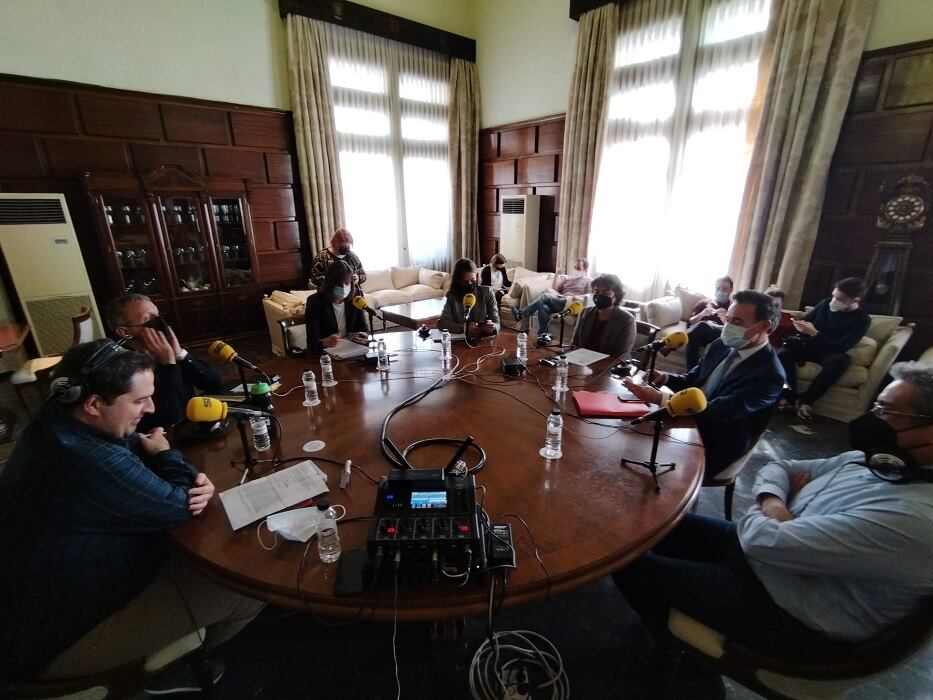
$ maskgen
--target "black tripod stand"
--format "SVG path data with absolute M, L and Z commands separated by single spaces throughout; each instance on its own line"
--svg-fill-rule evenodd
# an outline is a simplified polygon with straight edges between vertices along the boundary
M 621 465 L 638 465 L 647 468 L 652 475 L 656 491 L 660 491 L 659 476 L 675 469 L 676 463 L 657 463 L 657 457 L 662 425 L 662 415 L 658 414 L 649 419 L 654 421 L 654 428 L 653 439 L 650 458 L 648 461 L 632 460 L 623 458 L 619 461 Z
M 253 455 L 249 437 L 248 438 L 245 425 L 249 420 L 249 416 L 237 415 L 235 417 L 244 453 L 244 469 L 240 484 L 244 483 L 249 475 L 253 473 L 253 468 L 260 462 Z

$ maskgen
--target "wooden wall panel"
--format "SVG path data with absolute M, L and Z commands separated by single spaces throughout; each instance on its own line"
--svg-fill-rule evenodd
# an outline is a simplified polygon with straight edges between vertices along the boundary
M 498 212 L 498 196 L 499 190 L 492 187 L 486 187 L 480 192 L 481 202 L 480 211 L 490 213 Z
M 130 171 L 123 142 L 91 139 L 75 139 L 49 138 L 44 140 L 45 149 L 48 156 L 52 176 L 58 177 L 77 177 L 87 171 L 125 173 Z
M 228 177 L 245 178 L 249 180 L 266 183 L 266 173 L 263 153 L 259 151 L 225 148 L 205 148 L 204 152 L 208 173 L 211 177 Z
M 291 184 L 293 181 L 293 168 L 291 156 L 287 154 L 275 153 L 266 153 L 265 157 L 268 176 L 268 182 L 279 184 Z
M 496 161 L 483 164 L 483 178 L 486 183 L 494 185 L 510 185 L 515 183 L 515 160 L 509 160 L 507 161 Z
M 543 156 L 527 157 L 518 159 L 518 174 L 517 181 L 521 183 L 552 183 L 557 181 L 557 174 L 556 170 L 557 162 L 557 155 L 545 155 Z
M 295 218 L 295 205 L 291 189 L 267 187 L 269 188 L 255 188 L 250 190 L 250 204 L 252 212 L 254 218 L 289 219 Z
M 541 124 L 538 128 L 538 153 L 562 153 L 564 133 L 564 120 Z
M 863 57 L 830 171 L 823 211 L 803 293 L 802 304 L 812 304 L 829 294 L 834 281 L 850 275 L 864 277 L 881 236 L 876 221 L 880 205 L 880 188 L 885 183 L 891 184 L 909 174 L 922 176 L 933 185 L 933 106 L 930 102 L 933 82 L 933 40 L 928 42 L 867 53 Z M 933 216 L 928 216 L 926 228 L 914 234 L 901 313 L 907 321 L 917 324 L 913 335 L 900 359 L 913 359 L 933 343 L 933 306 L 929 302 L 929 291 L 933 286 Z
M 34 132 L 62 134 L 74 134 L 78 132 L 75 118 L 72 95 L 61 90 L 47 89 L 39 89 L 32 87 L 0 82 L 0 129 Z
M 175 104 L 161 104 L 162 117 L 167 140 L 209 144 L 228 145 L 230 142 L 227 123 L 227 114 L 224 110 L 195 107 Z
M 299 252 L 292 253 L 258 254 L 260 275 L 264 282 L 276 282 L 293 281 L 302 278 L 302 257 Z
M 480 152 L 479 156 L 481 160 L 492 160 L 498 158 L 498 134 L 494 132 L 492 133 L 481 133 L 479 139 L 479 144 Z
M 133 143 L 130 148 L 135 172 L 149 172 L 165 164 L 176 164 L 194 174 L 203 175 L 203 169 L 198 149 L 192 146 L 175 146 Z
M 85 133 L 96 136 L 119 137 L 156 140 L 163 138 L 163 133 L 158 105 L 150 100 L 130 99 L 90 93 L 78 94 L 78 103 Z
M 0 177 L 23 178 L 42 178 L 44 173 L 34 137 L 25 135 L 0 135 Z
M 270 221 L 253 221 L 253 228 L 254 239 L 257 252 L 270 252 L 276 250 L 274 223 Z
M 275 223 L 276 248 L 279 250 L 296 250 L 300 249 L 300 234 L 297 222 L 279 221 Z
M 533 126 L 527 126 L 522 128 L 506 130 L 499 133 L 499 158 L 517 157 L 535 152 L 536 138 L 536 128 Z
M 233 131 L 234 143 L 239 146 L 245 146 L 286 150 L 288 146 L 288 130 L 285 115 L 232 112 L 231 121 Z

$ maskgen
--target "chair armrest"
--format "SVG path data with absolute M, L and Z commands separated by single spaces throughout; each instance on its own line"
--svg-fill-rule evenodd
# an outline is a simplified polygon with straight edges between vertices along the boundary
M 288 319 L 281 319 L 277 321 L 281 329 L 283 344 L 283 348 L 286 355 L 288 355 L 290 350 L 290 346 L 288 334 L 288 328 L 299 325 L 305 325 L 305 318 L 290 318 Z
M 868 378 L 863 386 L 872 390 L 872 395 L 881 382 L 912 335 L 914 328 L 914 324 L 908 324 L 896 328 L 885 342 L 879 349 L 869 369 Z

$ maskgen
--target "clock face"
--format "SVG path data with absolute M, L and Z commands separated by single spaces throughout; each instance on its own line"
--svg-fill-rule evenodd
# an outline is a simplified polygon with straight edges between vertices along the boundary
M 890 221 L 896 224 L 906 224 L 915 220 L 924 213 L 925 207 L 923 198 L 917 195 L 911 194 L 903 194 L 893 198 L 884 204 L 883 211 L 884 216 Z

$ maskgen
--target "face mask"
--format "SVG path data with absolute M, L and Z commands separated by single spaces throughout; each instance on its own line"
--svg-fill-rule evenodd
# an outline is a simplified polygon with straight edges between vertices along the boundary
M 721 333 L 722 342 L 728 347 L 738 350 L 745 348 L 748 345 L 749 341 L 745 339 L 745 329 L 734 324 L 726 322 L 723 327 Z
M 459 289 L 462 294 L 475 293 L 477 286 L 475 282 L 470 283 L 459 283 L 458 286 Z
M 602 310 L 610 307 L 612 303 L 611 297 L 601 294 L 594 294 L 593 299 L 594 304 L 597 309 Z
M 843 303 L 835 298 L 832 298 L 829 304 L 830 311 L 835 312 L 839 312 L 848 310 L 848 305 Z
M 850 443 L 853 449 L 866 453 L 866 465 L 877 476 L 888 481 L 899 481 L 907 478 L 906 470 L 915 466 L 913 458 L 897 445 L 897 432 L 885 420 L 869 412 L 849 424 L 850 434 Z
M 158 331 L 168 338 L 169 336 L 169 326 L 165 319 L 161 315 L 153 317 L 143 324 L 143 327 L 150 328 Z
M 722 305 L 726 304 L 729 300 L 729 293 L 722 291 L 717 291 L 715 294 L 715 299 L 718 304 Z
M 337 252 L 338 250 L 338 255 L 342 256 L 346 256 L 350 251 L 350 246 L 346 244 L 338 246 Z
M 333 295 L 334 299 L 339 301 L 345 299 L 348 295 L 350 291 L 350 286 L 338 286 L 333 289 Z
M 300 508 L 270 515 L 266 520 L 266 526 L 270 532 L 278 533 L 284 538 L 292 541 L 307 542 L 317 531 L 319 519 L 319 512 L 317 508 Z

